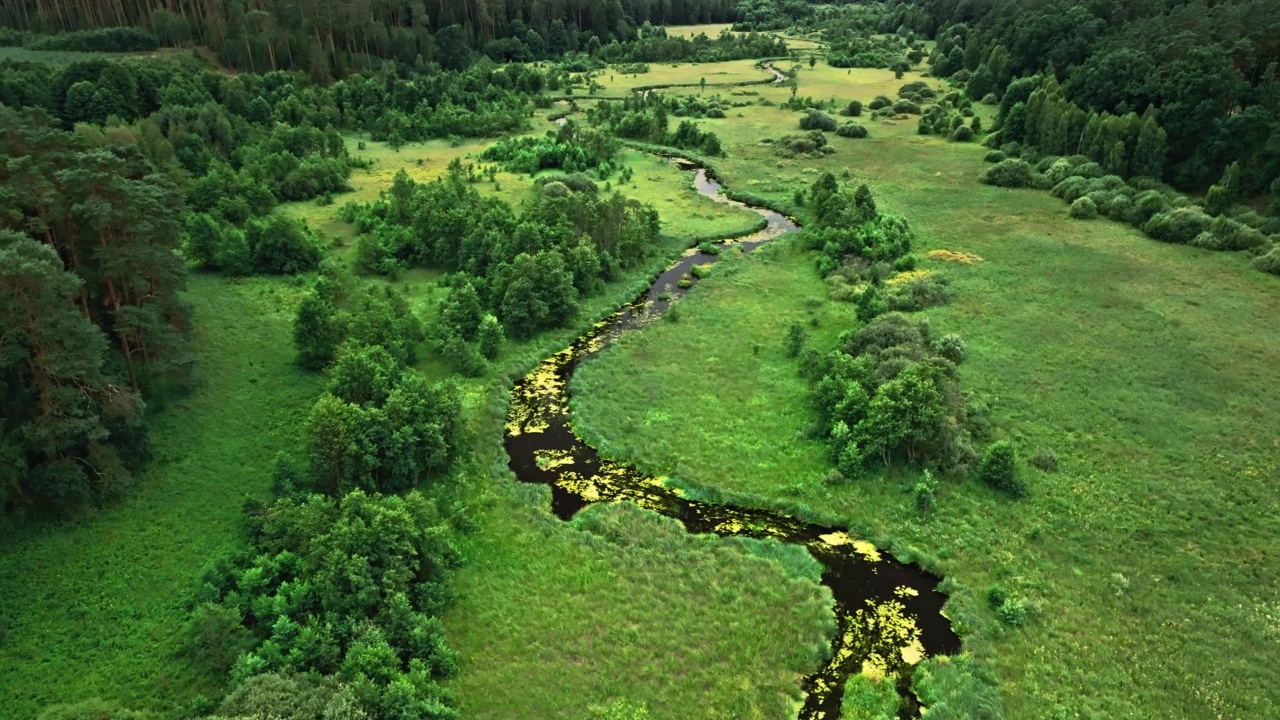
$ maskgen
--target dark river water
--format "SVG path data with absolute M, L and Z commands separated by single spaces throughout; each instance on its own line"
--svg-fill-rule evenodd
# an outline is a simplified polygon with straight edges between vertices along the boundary
M 822 581 L 832 592 L 838 629 L 832 643 L 830 657 L 803 680 L 804 699 L 800 720 L 836 720 L 846 679 L 859 672 L 894 680 L 904 700 L 902 717 L 918 715 L 918 708 L 908 688 L 912 667 L 926 656 L 959 653 L 961 643 L 941 609 L 947 597 L 935 589 L 940 579 L 915 566 L 899 562 L 842 529 L 811 524 L 782 513 L 691 500 L 675 489 L 626 465 L 604 459 L 572 432 L 569 415 L 570 381 L 577 367 L 608 348 L 620 335 L 638 330 L 668 310 L 671 301 L 687 293 L 698 281 L 688 274 L 693 266 L 716 262 L 717 256 L 692 250 L 663 272 L 644 293 L 597 324 L 568 347 L 545 360 L 513 386 L 504 442 L 517 479 L 551 487 L 553 513 L 566 520 L 591 503 L 627 501 L 682 522 L 689 532 L 774 539 L 803 545 L 824 567 Z M 747 207 L 768 219 L 765 229 L 721 244 L 722 250 L 738 246 L 747 252 L 797 227 L 795 222 L 779 213 L 728 199 L 702 168 L 676 160 L 692 176 L 698 192 L 717 201 Z

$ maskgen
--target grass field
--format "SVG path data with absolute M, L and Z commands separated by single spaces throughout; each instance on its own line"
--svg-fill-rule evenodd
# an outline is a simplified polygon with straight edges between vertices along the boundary
M 586 720 L 589 708 L 624 698 L 647 706 L 650 717 L 668 720 L 727 718 L 783 718 L 795 716 L 801 675 L 815 667 L 827 645 L 832 623 L 829 592 L 816 583 L 820 567 L 800 550 L 797 570 L 787 571 L 777 562 L 752 555 L 748 544 L 686 534 L 678 523 L 625 505 L 596 506 L 566 525 L 522 500 L 500 502 L 486 514 L 474 546 L 473 559 L 461 572 L 455 586 L 459 599 L 446 618 L 450 642 L 464 657 L 460 675 L 453 684 L 464 716 L 477 719 L 558 718 Z M 583 520 L 602 527 L 583 529 Z
M 40 706 L 98 696 L 136 708 L 171 712 L 201 692 L 215 697 L 221 682 L 182 658 L 187 602 L 194 596 L 204 564 L 242 543 L 243 498 L 266 495 L 274 454 L 295 445 L 302 417 L 318 392 L 319 379 L 294 367 L 290 328 L 297 288 L 274 280 L 252 279 L 232 284 L 219 277 L 194 275 L 188 296 L 196 314 L 197 385 L 189 395 L 174 398 L 152 419 L 153 462 L 127 497 L 96 513 L 70 521 L 9 532 L 0 537 L 0 606 L 8 619 L 8 635 L 0 649 L 0 716 L 17 720 L 34 717 Z
M 809 442 L 799 439 L 811 419 L 795 395 L 799 385 L 778 350 L 787 320 L 817 314 L 814 342 L 829 338 L 846 310 L 806 300 L 822 293 L 809 260 L 792 251 L 747 258 L 738 274 L 714 275 L 685 301 L 681 323 L 659 323 L 583 368 L 577 377 L 578 422 L 589 436 L 611 439 L 605 449 L 681 479 L 803 504 L 846 517 L 934 554 L 958 586 L 961 605 L 977 632 L 967 640 L 968 650 L 991 661 L 1002 682 L 1007 717 L 1268 717 L 1280 713 L 1280 666 L 1274 645 L 1280 636 L 1280 581 L 1267 570 L 1280 561 L 1280 530 L 1272 521 L 1280 507 L 1270 480 L 1280 475 L 1280 443 L 1266 430 L 1280 426 L 1280 393 L 1273 380 L 1280 363 L 1280 286 L 1235 256 L 1159 244 L 1123 225 L 1070 221 L 1065 204 L 1043 192 L 1002 190 L 979 185 L 982 148 L 915 135 L 914 123 L 868 122 L 870 140 L 831 139 L 838 153 L 818 159 L 780 159 L 758 140 L 787 132 L 796 119 L 772 108 L 748 108 L 742 117 L 710 121 L 731 155 L 719 164 L 726 185 L 783 199 L 826 169 L 872 184 L 881 206 L 906 215 L 920 235 L 919 250 L 946 249 L 977 254 L 985 260 L 970 266 L 927 260 L 924 267 L 948 274 L 957 293 L 952 305 L 926 313 L 937 331 L 961 333 L 969 349 L 962 384 L 990 402 L 996 436 L 1012 439 L 1025 456 L 1052 448 L 1062 463 L 1056 474 L 1025 467 L 1033 492 L 1026 501 L 1011 502 L 970 481 L 943 483 L 939 512 L 922 520 L 910 505 L 910 472 L 835 488 L 821 483 L 822 458 L 796 458 Z M 1039 608 L 1026 629 L 1007 629 L 982 609 L 984 588 L 996 581 L 1027 597 Z

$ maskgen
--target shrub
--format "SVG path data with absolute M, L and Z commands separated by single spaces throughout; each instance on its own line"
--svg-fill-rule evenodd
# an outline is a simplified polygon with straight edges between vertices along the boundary
M 1006 159 L 987 169 L 979 178 L 982 183 L 999 187 L 1014 188 L 1022 188 L 1034 186 L 1033 177 L 1031 165 L 1020 159 Z
M 1246 250 L 1261 247 L 1267 244 L 1267 239 L 1261 232 L 1229 218 L 1220 216 L 1213 219 L 1209 229 L 1196 236 L 1191 242 L 1193 246 L 1208 250 L 1227 251 Z
M 1140 193 L 1134 201 L 1133 216 L 1131 222 L 1137 225 L 1144 225 L 1156 215 L 1167 212 L 1172 208 L 1166 196 L 1160 190 L 1150 189 Z
M 920 105 L 907 99 L 901 99 L 892 105 L 894 112 L 901 114 L 912 114 L 919 115 L 922 111 Z
M 1263 272 L 1275 275 L 1280 276 L 1280 243 L 1272 247 L 1270 251 L 1254 259 L 1252 263 L 1255 268 Z
M 1201 233 L 1209 229 L 1212 220 L 1197 208 L 1178 208 L 1152 217 L 1143 229 L 1148 235 L 1160 241 L 1178 244 L 1190 243 Z
M 792 135 L 784 136 L 778 140 L 775 150 L 779 155 L 788 156 L 802 154 L 806 155 L 822 151 L 827 145 L 827 139 L 823 133 L 818 131 L 810 131 L 802 135 Z
M 1005 599 L 996 609 L 997 616 L 1002 623 L 1015 627 L 1025 624 L 1028 613 L 1027 603 L 1021 598 L 1016 596 L 1012 596 Z
M 1087 162 L 1075 166 L 1072 171 L 1072 175 L 1087 178 L 1097 178 L 1102 177 L 1104 173 L 1101 165 L 1095 162 Z
M 836 123 L 835 119 L 824 113 L 814 110 L 810 110 L 807 114 L 800 119 L 799 125 L 802 130 L 836 131 Z
M 805 342 L 807 338 L 807 331 L 801 322 L 792 322 L 788 327 L 787 334 L 784 341 L 784 350 L 787 357 L 798 357 L 803 348 Z
M 847 106 L 840 111 L 841 115 L 852 117 L 857 117 L 861 116 L 863 109 L 862 101 L 854 100 L 849 102 Z
M 1028 460 L 1030 464 L 1045 472 L 1056 472 L 1059 467 L 1059 459 L 1055 451 L 1050 448 L 1044 448 L 1039 451 Z
M 980 100 L 981 104 L 986 105 L 994 105 L 998 104 L 999 100 L 995 94 L 996 93 L 989 93 Z
M 1121 195 L 1116 197 L 1109 203 L 1104 212 L 1106 216 L 1116 221 L 1125 222 L 1131 217 L 1133 209 L 1133 202 L 1129 197 Z
M 999 150 L 991 150 L 984 155 L 984 161 L 990 163 L 998 163 L 1003 161 L 1008 158 L 1005 153 Z
M 1076 199 L 1071 205 L 1070 215 L 1073 219 L 1082 220 L 1092 220 L 1097 218 L 1098 214 L 1098 207 L 1094 200 L 1087 196 Z
M 1076 200 L 1084 196 L 1087 191 L 1088 179 L 1077 177 L 1067 177 L 1052 188 L 1050 192 L 1055 196 L 1071 204 Z
M 1085 196 L 1094 203 L 1095 207 L 1099 214 L 1106 214 L 1109 210 L 1111 205 L 1117 197 L 1124 197 L 1113 192 L 1105 190 L 1093 190 Z
M 937 340 L 934 344 L 935 351 L 940 355 L 955 364 L 961 364 L 965 357 L 966 347 L 964 342 L 960 336 L 956 334 L 947 334 Z
M 869 135 L 866 127 L 856 122 L 849 121 L 838 128 L 836 132 L 840 137 L 855 138 L 865 138 Z
M 914 312 L 925 308 L 944 305 L 950 301 L 952 294 L 946 278 L 938 276 L 927 276 L 914 279 L 894 286 L 884 299 L 889 310 L 901 312 Z
M 893 100 L 883 95 L 879 95 L 866 107 L 869 109 L 874 111 L 889 107 L 893 105 Z
M 973 130 L 970 126 L 961 125 L 953 130 L 950 136 L 951 140 L 959 142 L 971 142 L 974 138 L 975 135 Z
M 978 471 L 980 479 L 991 487 L 1005 492 L 1014 497 L 1021 497 L 1027 494 L 1026 484 L 1017 476 L 1016 459 L 1016 450 L 1010 441 L 997 441 L 988 446 L 982 458 Z
M 900 87 L 898 93 L 899 97 L 903 97 L 911 95 L 926 99 L 931 99 L 936 97 L 936 91 L 926 83 L 922 81 L 914 81 Z

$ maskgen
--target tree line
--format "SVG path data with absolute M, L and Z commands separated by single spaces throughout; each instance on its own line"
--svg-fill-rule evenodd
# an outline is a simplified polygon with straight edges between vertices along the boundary
M 588 0 L 579 3 L 562 0 L 508 0 L 502 3 L 419 0 L 303 0 L 299 2 L 228 0 L 118 0 L 106 4 L 76 0 L 18 0 L 0 8 L 0 25 L 40 33 L 64 33 L 130 26 L 148 31 L 160 44 L 175 46 L 207 45 L 229 66 L 250 70 L 303 69 L 318 75 L 344 76 L 353 67 L 371 67 L 370 58 L 394 59 L 407 64 L 436 61 L 448 69 L 461 69 L 471 50 L 481 50 L 499 60 L 551 58 L 576 50 L 591 51 L 609 43 L 634 41 L 644 24 L 671 25 L 723 22 L 733 19 L 734 0 Z M 99 41 L 93 33 L 80 33 L 86 42 Z
M 1034 4 L 997 0 L 959 3 L 952 0 L 918 0 L 899 4 L 881 28 L 906 29 L 936 35 L 938 42 L 930 60 L 935 74 L 969 84 L 975 101 L 990 93 L 1001 99 L 1001 123 L 1009 127 L 1009 138 L 1053 154 L 1084 154 L 1112 166 L 1120 176 L 1150 175 L 1184 189 L 1200 190 L 1220 179 L 1228 166 L 1237 165 L 1239 190 L 1246 197 L 1266 192 L 1280 173 L 1280 147 L 1273 141 L 1280 131 L 1280 6 L 1265 0 L 1229 0 L 1225 2 L 1136 2 L 1125 0 L 1104 4 L 1067 0 Z M 1039 77 L 1033 86 L 1017 79 Z
M 1 440 L 0 501 L 6 511 L 39 505 L 66 506 L 110 496 L 127 485 L 131 474 L 147 458 L 147 428 L 144 400 L 166 376 L 181 372 L 193 361 L 188 349 L 189 313 L 179 296 L 185 282 L 185 268 L 177 252 L 184 195 L 169 177 L 155 171 L 135 145 L 98 146 L 79 135 L 61 130 L 41 113 L 22 114 L 0 106 L 0 124 L 7 128 L 0 140 L 0 195 L 4 211 L 0 215 L 0 382 L 4 387 L 3 435 Z

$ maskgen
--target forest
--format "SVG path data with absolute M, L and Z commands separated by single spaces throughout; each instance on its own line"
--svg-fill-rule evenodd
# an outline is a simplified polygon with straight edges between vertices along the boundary
M 844 718 L 1266 717 L 1279 713 L 1280 532 L 1275 529 L 1280 335 L 1280 6 L 1266 0 L 844 0 L 503 0 L 14 0 L 0 15 L 0 714 L 20 720 L 322 720 Z

